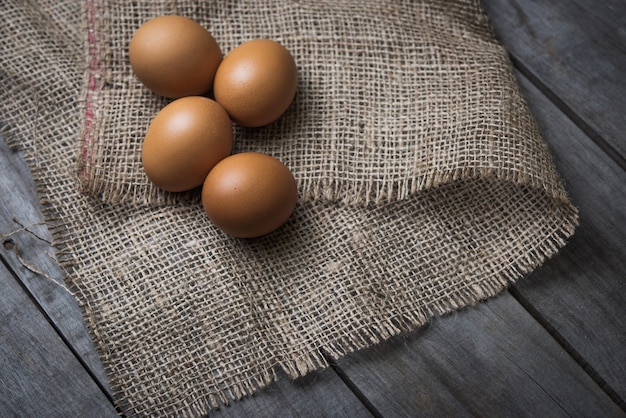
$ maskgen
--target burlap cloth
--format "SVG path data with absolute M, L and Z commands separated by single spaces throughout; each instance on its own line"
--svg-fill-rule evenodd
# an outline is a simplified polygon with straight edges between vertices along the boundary
M 269 384 L 280 367 L 293 378 L 327 365 L 325 355 L 338 357 L 423 325 L 430 318 L 493 296 L 555 254 L 573 232 L 578 220 L 514 77 L 506 52 L 497 42 L 478 0 L 364 1 L 102 1 L 44 1 L 36 2 L 4 1 L 0 12 L 1 110 L 5 133 L 12 145 L 24 149 L 35 176 L 61 264 L 68 270 L 67 281 L 82 307 L 121 409 L 130 415 L 199 414 Z M 209 223 L 198 201 L 198 190 L 176 196 L 162 192 L 150 185 L 140 167 L 140 144 L 147 125 L 166 101 L 145 90 L 131 73 L 126 49 L 133 32 L 145 19 L 170 12 L 193 17 L 213 33 L 225 53 L 243 41 L 262 36 L 280 41 L 292 52 L 298 65 L 299 81 L 296 101 L 279 121 L 262 129 L 237 129 L 235 151 L 256 150 L 274 155 L 291 168 L 299 184 L 300 203 L 286 225 L 271 235 L 250 241 L 225 237 Z

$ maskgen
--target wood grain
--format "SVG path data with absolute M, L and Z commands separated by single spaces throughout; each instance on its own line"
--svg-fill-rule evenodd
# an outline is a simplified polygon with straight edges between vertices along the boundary
M 0 302 L 0 360 L 1 377 L 0 382 L 0 415 L 5 416 L 88 416 L 111 417 L 117 416 L 116 410 L 61 339 L 47 320 L 29 299 L 4 263 L 0 263 L 0 287 L 2 291 Z
M 50 243 L 51 237 L 47 227 L 43 222 L 43 218 L 34 182 L 28 167 L 20 153 L 10 150 L 4 140 L 0 137 L 0 221 L 0 237 L 3 245 L 0 246 L 0 256 L 18 276 L 20 280 L 53 323 L 72 343 L 81 360 L 108 390 L 108 380 L 88 332 L 80 310 L 75 299 L 68 291 L 64 283 L 64 273 L 54 259 L 55 250 Z
M 383 416 L 551 416 L 620 416 L 621 410 L 580 367 L 517 302 L 510 294 L 506 293 L 489 301 L 447 316 L 435 319 L 427 329 L 339 360 L 337 364 L 373 404 Z
M 605 146 L 624 167 L 626 156 L 626 145 L 623 122 L 626 111 L 626 46 L 626 2 L 619 0 L 598 1 L 590 0 L 545 1 L 539 0 L 517 1 L 513 0 L 482 0 L 484 6 L 500 40 L 513 57 L 516 63 L 528 76 L 535 77 L 543 90 L 547 94 L 595 140 Z

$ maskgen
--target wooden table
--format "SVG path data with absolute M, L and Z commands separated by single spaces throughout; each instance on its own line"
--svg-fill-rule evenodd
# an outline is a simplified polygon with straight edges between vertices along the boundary
M 483 0 L 501 41 L 510 53 L 520 83 L 552 152 L 572 200 L 580 211 L 581 225 L 562 252 L 502 295 L 487 302 L 432 321 L 428 327 L 339 360 L 329 368 L 294 381 L 285 377 L 248 399 L 221 409 L 211 416 L 468 416 L 626 416 L 626 55 L 626 2 L 622 0 L 523 0 Z M 106 378 L 83 323 L 78 306 L 61 284 L 63 273 L 53 260 L 54 252 L 41 214 L 34 184 L 20 153 L 13 152 L 0 140 L 0 386 L 0 416 L 108 417 L 116 415 Z

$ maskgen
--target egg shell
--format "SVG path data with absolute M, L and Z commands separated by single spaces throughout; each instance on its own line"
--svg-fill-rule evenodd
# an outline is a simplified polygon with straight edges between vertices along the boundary
M 216 73 L 214 83 L 214 97 L 226 110 L 234 121 L 243 126 L 250 127 L 259 127 L 275 121 L 288 109 L 295 96 L 297 85 L 297 69 L 295 61 L 290 52 L 282 45 L 274 40 L 266 39 L 253 39 L 238 46 L 225 56 Z
M 197 96 L 188 96 L 174 101 L 163 108 L 153 119 L 146 133 L 142 146 L 141 154 L 143 167 L 148 178 L 158 187 L 171 192 L 185 191 L 202 185 L 209 171 L 221 160 L 232 153 L 233 139 L 233 126 L 225 110 L 216 102 L 208 98 Z
M 211 171 L 205 180 L 202 191 L 202 202 L 209 219 L 224 232 L 233 236 L 243 238 L 252 238 L 268 234 L 283 225 L 293 212 L 297 203 L 298 195 L 296 182 L 289 168 L 277 159 L 267 154 L 252 152 L 246 152 L 231 155 L 218 163 Z
M 212 89 L 215 74 L 222 59 L 222 52 L 213 35 L 197 22 L 187 17 L 172 15 L 155 17 L 141 25 L 134 34 L 129 44 L 129 57 L 132 69 L 139 80 L 148 88 L 158 94 L 170 98 L 177 98 L 193 95 L 200 95 Z

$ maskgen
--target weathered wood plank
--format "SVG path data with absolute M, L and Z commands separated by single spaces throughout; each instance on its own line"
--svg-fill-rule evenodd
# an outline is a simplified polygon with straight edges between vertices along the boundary
M 624 115 L 626 111 L 626 36 L 626 2 L 619 0 L 596 1 L 592 0 L 549 1 L 533 0 L 520 1 L 512 0 L 482 0 L 486 10 L 500 40 L 515 59 L 539 79 L 554 96 L 573 112 L 572 117 L 578 117 L 584 128 L 589 127 L 603 140 L 616 150 L 622 161 L 626 158 L 626 141 L 624 137 Z
M 580 225 L 572 239 L 560 254 L 515 287 L 519 292 L 557 332 L 621 398 L 622 404 L 626 398 L 626 287 L 626 172 L 609 158 L 569 120 L 562 115 L 529 81 L 520 75 L 521 84 L 546 140 L 553 151 L 557 168 L 564 178 L 572 201 L 579 208 Z M 626 98 L 626 88 L 621 92 Z M 626 122 L 621 123 L 626 130 Z
M 43 219 L 34 182 L 27 165 L 19 152 L 11 151 L 0 136 L 0 213 L 0 236 L 1 240 L 0 255 L 11 267 L 57 327 L 72 343 L 74 349 L 104 387 L 108 387 L 108 380 L 88 332 L 76 300 L 68 292 L 64 282 L 64 273 L 54 260 L 54 248 L 50 245 L 51 238 Z
M 87 416 L 114 417 L 118 415 L 112 404 L 32 302 L 3 263 L 0 263 L 0 286 L 2 293 L 0 300 L 0 408 L 1 416 Z
M 444 317 L 434 319 L 429 327 L 418 333 L 396 338 L 392 343 L 385 343 L 337 361 L 338 365 L 366 396 L 383 416 L 551 416 L 622 416 L 622 411 L 523 308 L 510 294 L 506 293 L 492 300 Z

